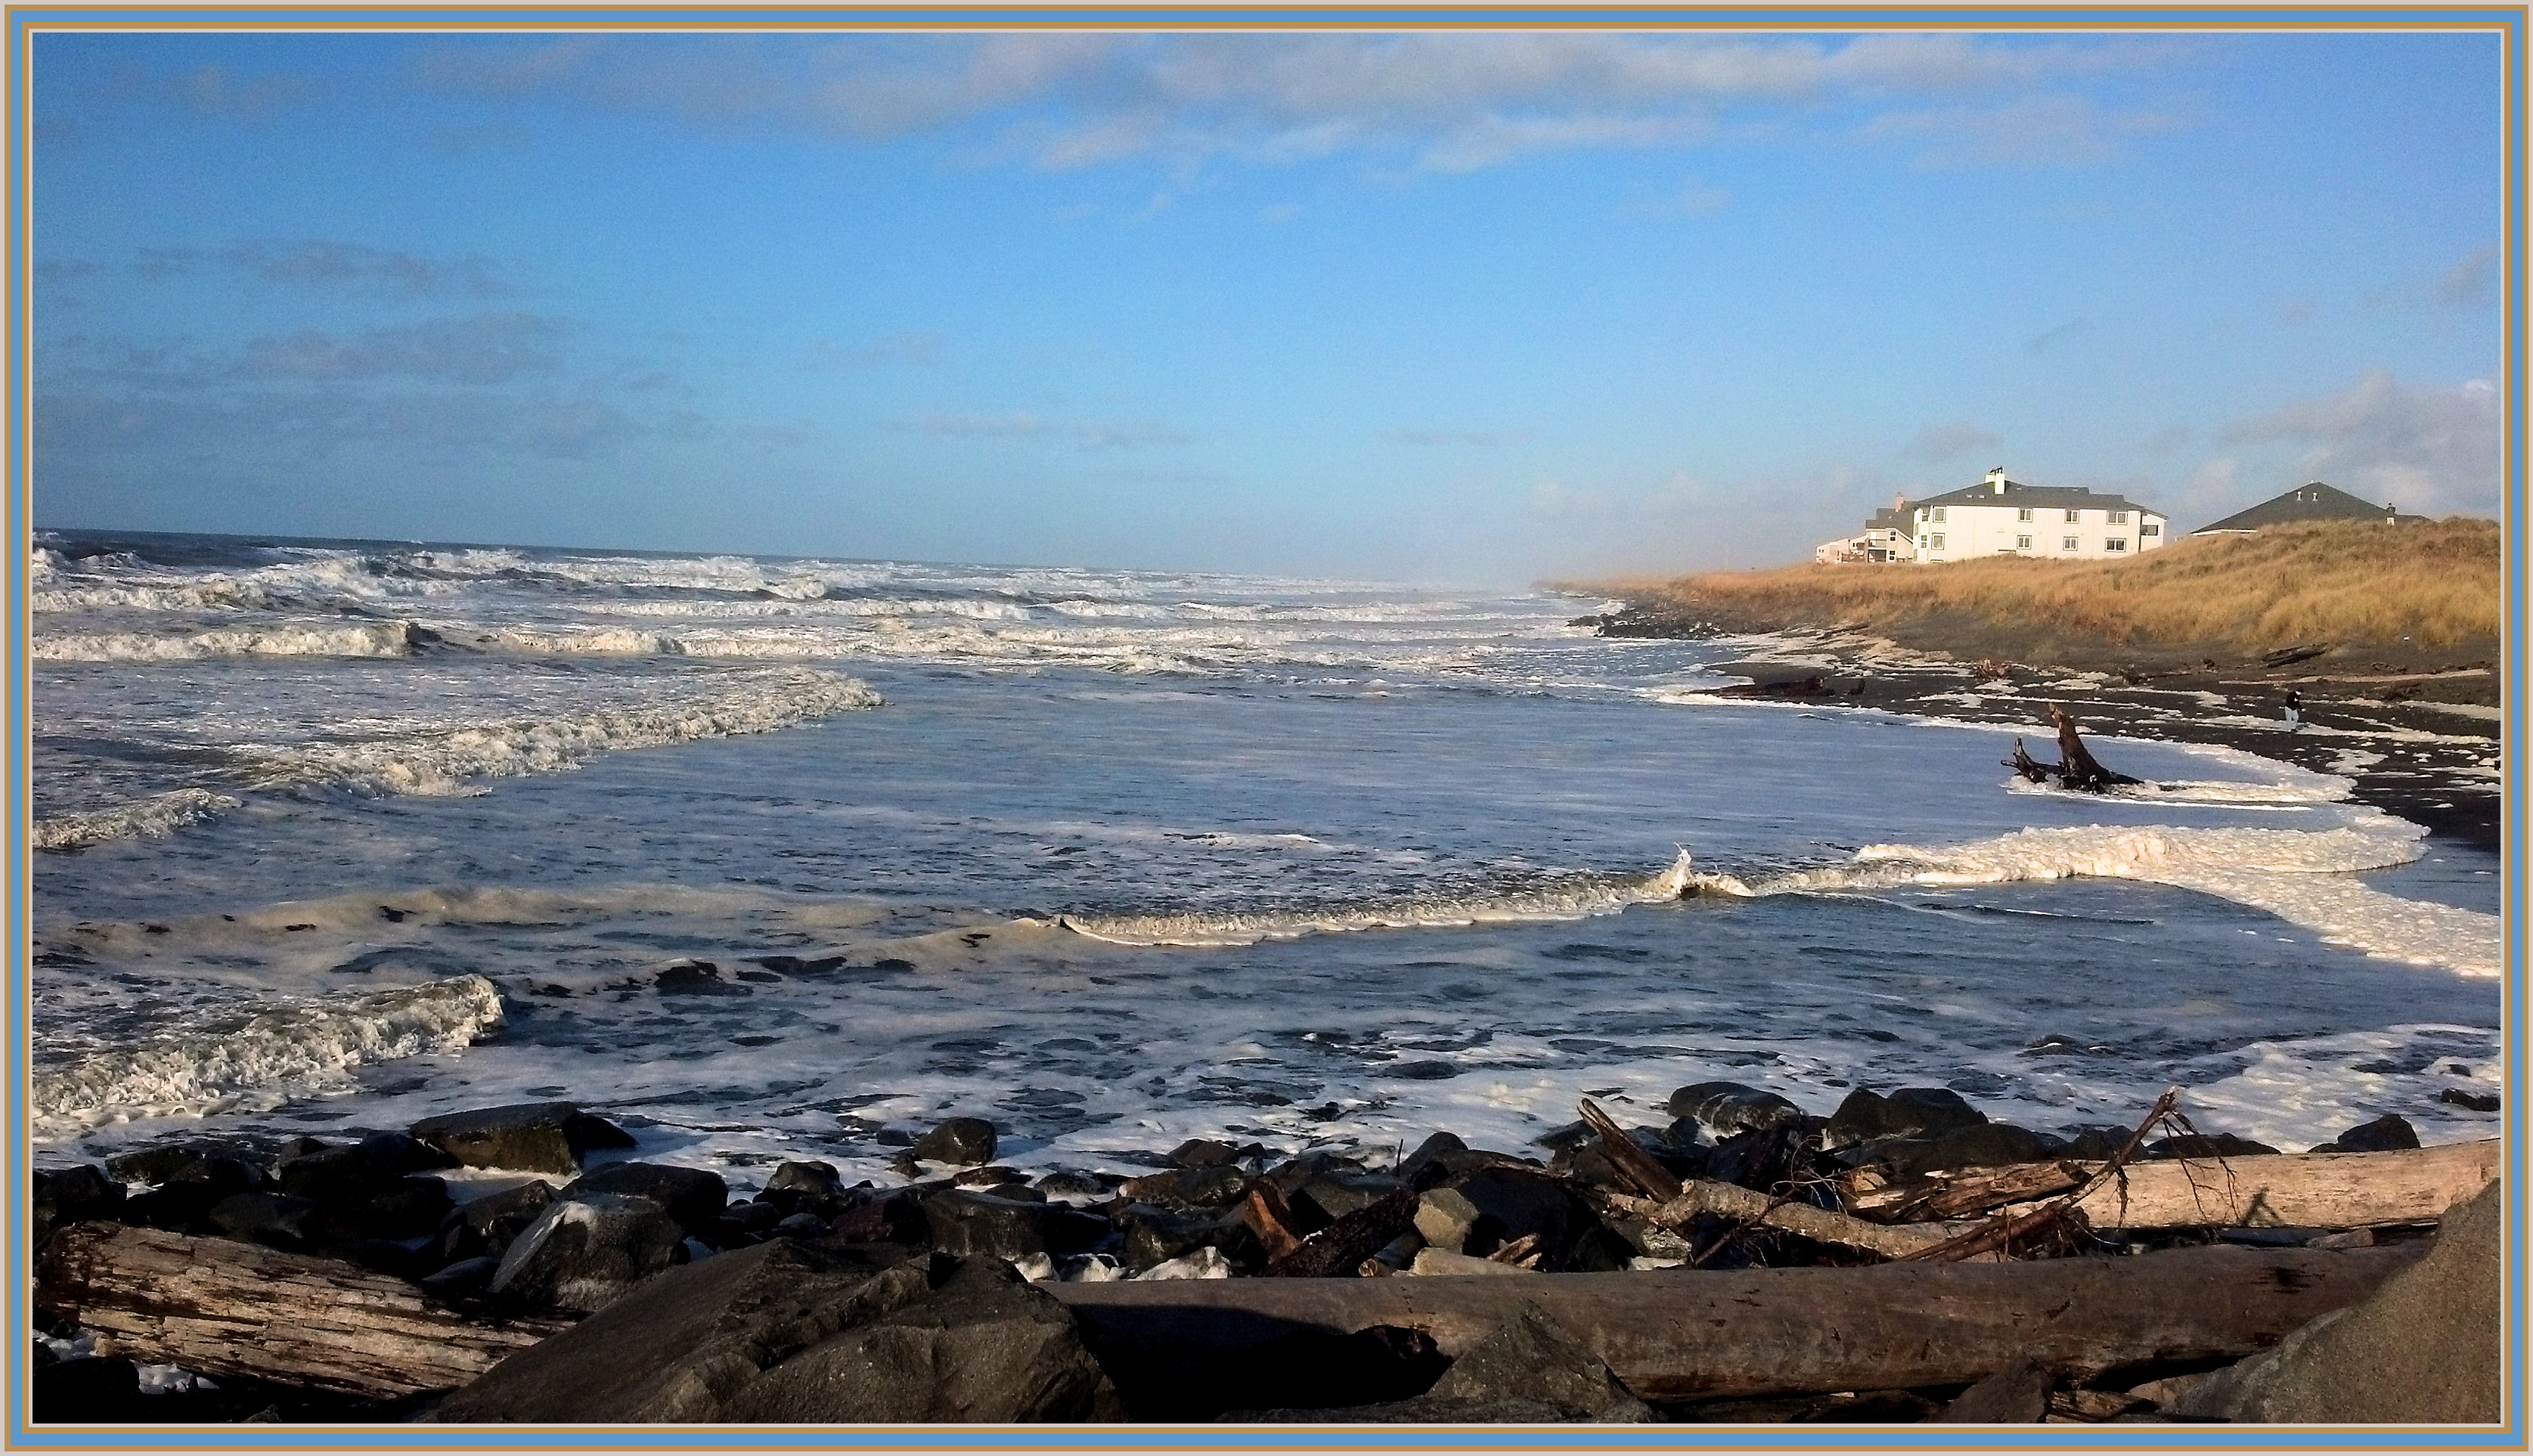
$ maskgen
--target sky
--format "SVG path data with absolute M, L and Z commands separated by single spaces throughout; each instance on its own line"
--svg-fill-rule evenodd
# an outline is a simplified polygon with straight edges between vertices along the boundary
M 2494 34 L 1508 31 L 1135 33 L 1012 31 L 923 33 L 38 34 L 33 42 L 34 491 L 38 525 L 1284 573 L 1469 584 L 1787 563 L 1893 499 L 1968 486 L 1995 464 L 2027 483 L 2119 491 L 2192 528 L 2315 478 L 2411 513 L 2497 513 L 2501 432 L 2502 54 Z

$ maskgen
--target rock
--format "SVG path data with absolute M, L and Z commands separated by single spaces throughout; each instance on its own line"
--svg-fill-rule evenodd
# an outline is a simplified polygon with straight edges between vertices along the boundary
M 467 1166 L 577 1175 L 587 1151 L 633 1147 L 633 1139 L 609 1121 L 583 1112 L 567 1101 L 515 1105 L 442 1115 L 420 1121 L 407 1130 L 413 1137 Z
M 1111 1187 L 1092 1175 L 1059 1169 L 1036 1180 L 1034 1187 L 1046 1197 L 1071 1201 L 1105 1201 L 1112 1194 Z
M 2415 1426 L 2497 1422 L 2502 1419 L 2503 1328 L 2507 1292 L 2503 1269 L 2504 1218 L 2503 1184 L 2497 1182 L 2448 1211 L 2428 1255 L 2390 1278 L 2366 1301 L 2302 1325 L 2271 1350 L 2202 1378 L 2197 1389 L 2166 1405 L 2167 1413 L 2245 1423 Z
M 1237 1166 L 1226 1163 L 1156 1174 L 1129 1180 L 1117 1192 L 1136 1201 L 1186 1209 L 1224 1208 L 1241 1202 L 1250 1180 Z
M 1778 1094 L 1732 1081 L 1709 1081 L 1680 1087 L 1672 1094 L 1667 1109 L 1676 1118 L 1692 1118 L 1719 1137 L 1749 1131 L 1771 1129 L 1800 1121 L 1805 1114 L 1791 1102 Z
M 963 1169 L 953 1176 L 951 1181 L 954 1187 L 987 1190 L 1008 1186 L 1021 1187 L 1028 1183 L 1027 1175 L 1014 1168 L 998 1165 Z
M 1235 1163 L 1243 1157 L 1243 1149 L 1233 1144 L 1215 1139 L 1190 1138 L 1168 1154 L 1166 1160 L 1171 1166 L 1182 1169 L 1197 1169 Z
M 398 1241 L 436 1234 L 454 1205 L 442 1179 L 428 1175 L 412 1175 L 402 1178 L 369 1200 L 359 1219 L 366 1236 Z
M 875 1312 L 787 1359 L 740 1387 L 718 1419 L 738 1423 L 821 1424 L 948 1423 L 1036 1424 L 1119 1420 L 1126 1413 L 1107 1377 L 1085 1347 L 1068 1310 L 1000 1261 L 937 1257 L 882 1275 L 891 1287 L 869 1292 Z
M 485 1252 L 497 1254 L 507 1249 L 520 1233 L 537 1220 L 556 1197 L 554 1186 L 542 1180 L 532 1180 L 511 1189 L 479 1197 L 456 1207 L 449 1216 L 471 1231 Z
M 1420 1198 L 1416 1226 L 1429 1244 L 1450 1252 L 1484 1256 L 1510 1241 L 1532 1237 L 1546 1256 L 1545 1267 L 1555 1270 L 1566 1268 L 1566 1254 L 1578 1236 L 1599 1222 L 1589 1207 L 1553 1178 L 1509 1167 L 1494 1167 L 1459 1175 Z M 1462 1204 L 1469 1210 L 1457 1244 L 1449 1236 L 1462 1219 Z M 1427 1228 L 1429 1199 L 1433 1199 L 1435 1229 Z
M 39 1366 L 30 1372 L 31 1418 L 33 1422 L 89 1425 L 124 1424 L 147 1420 L 138 1367 L 130 1360 L 93 1356 Z
M 365 1203 L 398 1176 L 386 1171 L 362 1146 L 345 1144 L 329 1146 L 283 1160 L 275 1170 L 275 1180 L 282 1194 L 331 1205 L 355 1205 Z
M 924 1193 L 914 1190 L 902 1190 L 865 1197 L 829 1220 L 833 1238 L 845 1243 L 929 1246 L 929 1223 L 921 1205 Z
M 725 1420 L 727 1399 L 765 1369 L 871 1312 L 872 1302 L 854 1299 L 879 1273 L 901 1263 L 778 1241 L 668 1271 L 571 1328 L 514 1354 L 443 1400 L 432 1419 L 443 1423 L 684 1423 Z M 878 1303 L 907 1299 L 903 1280 Z M 919 1292 L 926 1282 L 919 1269 L 912 1281 Z
M 445 1302 L 479 1296 L 485 1292 L 499 1267 L 499 1260 L 489 1256 L 478 1256 L 453 1262 L 418 1281 L 419 1287 L 436 1299 Z
M 1393 1175 L 1368 1172 L 1338 1172 L 1324 1174 L 1307 1182 L 1292 1196 L 1292 1209 L 1313 1230 L 1374 1202 L 1405 1186 Z
M 958 1166 L 970 1166 L 991 1163 L 998 1145 L 997 1130 L 991 1123 L 981 1119 L 961 1117 L 946 1120 L 913 1144 L 911 1150 L 913 1158 Z
M 1120 1255 L 1129 1267 L 1145 1269 L 1205 1247 L 1222 1247 L 1229 1244 L 1254 1245 L 1256 1236 L 1237 1216 L 1163 1209 L 1152 1205 L 1131 1204 L 1114 1215 L 1115 1224 L 1124 1234 Z
M 123 1185 L 94 1165 L 81 1164 L 67 1169 L 37 1170 L 30 1179 L 29 1231 L 32 1245 L 40 1246 L 54 1228 L 77 1223 L 117 1218 L 127 1197 Z
M 1230 1262 L 1218 1247 L 1207 1246 L 1180 1256 L 1158 1263 L 1131 1277 L 1138 1280 L 1207 1279 L 1230 1278 L 1234 1272 Z
M 830 1224 L 813 1213 L 801 1212 L 785 1216 L 772 1226 L 771 1232 L 778 1236 L 806 1239 L 824 1237 L 830 1230 Z
M 218 1143 L 198 1143 L 150 1147 L 107 1159 L 107 1170 L 122 1181 L 164 1186 L 175 1184 L 204 1185 L 214 1191 L 217 1198 L 258 1189 L 263 1181 L 259 1168 L 232 1149 Z
M 2276 1154 L 2277 1148 L 2230 1134 L 2192 1134 L 2160 1139 L 2146 1145 L 2141 1151 L 2141 1157 L 2149 1159 L 2217 1158 Z
M 1473 1201 L 1453 1189 L 1435 1189 L 1420 1195 L 1414 1221 L 1416 1231 L 1429 1247 L 1454 1253 L 1463 1252 L 1482 1214 Z
M 358 1145 L 383 1172 L 391 1177 L 430 1172 L 459 1166 L 456 1159 L 406 1133 L 381 1132 L 364 1136 Z
M 749 986 L 723 979 L 717 963 L 688 960 L 671 961 L 658 974 L 654 983 L 655 991 L 662 996 L 702 995 L 742 997 L 754 994 Z
M 1396 1170 L 1398 1176 L 1412 1182 L 1443 1155 L 1468 1151 L 1464 1141 L 1448 1132 L 1438 1132 L 1430 1136 L 1411 1153 L 1400 1162 Z
M 2449 1087 L 2442 1090 L 2439 1101 L 2445 1104 L 2460 1106 L 2469 1110 L 2494 1113 L 2501 1109 L 2503 1099 L 2496 1093 L 2485 1094 L 2472 1092 L 2459 1088 Z
M 2101 1125 L 2079 1127 L 2058 1155 L 2071 1160 L 2097 1162 L 2109 1160 L 2125 1144 L 2133 1130 Z
M 788 1161 L 780 1165 L 768 1179 L 763 1191 L 766 1194 L 786 1194 L 797 1196 L 824 1197 L 834 1196 L 842 1192 L 841 1175 L 834 1165 L 822 1160 Z
M 234 1194 L 212 1207 L 206 1217 L 226 1237 L 290 1251 L 305 1251 L 357 1239 L 359 1230 L 339 1213 L 331 1213 L 312 1199 L 276 1194 L 257 1193 Z
M 1861 1088 L 1850 1093 L 1823 1130 L 1823 1146 L 1834 1148 L 1895 1136 L 1929 1137 L 1983 1124 L 1988 1120 L 1950 1088 L 1900 1088 L 1886 1097 Z
M 597 1194 L 611 1194 L 645 1198 L 661 1207 L 689 1235 L 710 1227 L 726 1208 L 728 1189 L 723 1178 L 709 1171 L 643 1162 L 613 1163 L 587 1173 L 564 1187 L 559 1196 L 569 1199 Z
M 1979 1167 L 1996 1167 L 2041 1161 L 2061 1154 L 2065 1145 L 2058 1139 L 2005 1123 L 1983 1123 L 1925 1139 L 1899 1139 L 1871 1145 L 1872 1160 L 1888 1167 L 1895 1176 L 1906 1178 L 1933 1172 Z
M 1009 1260 L 1047 1252 L 1046 1232 L 1049 1205 L 1002 1198 L 987 1194 L 945 1190 L 924 1198 L 921 1203 L 930 1248 L 947 1254 L 989 1256 Z
M 2395 1114 L 2386 1114 L 2372 1121 L 2344 1131 L 2333 1140 L 2309 1150 L 2315 1152 L 2359 1152 L 2414 1149 L 2420 1146 L 2415 1130 L 2409 1122 Z
M 1728 1136 L 1705 1154 L 1703 1177 L 1762 1192 L 1774 1192 L 1781 1184 L 1802 1181 L 1810 1171 L 1809 1143 L 1805 1130 L 1798 1124 L 1786 1124 Z
M 684 1233 L 655 1201 L 623 1194 L 592 1194 L 573 1199 L 557 1199 L 507 1249 L 489 1286 L 489 1293 L 527 1307 L 586 1312 L 603 1309 L 643 1279 L 667 1269 L 680 1254 Z
M 2047 1416 L 2053 1376 L 2044 1369 L 2029 1359 L 2020 1359 L 1965 1390 L 1933 1420 L 1945 1424 L 2041 1424 Z

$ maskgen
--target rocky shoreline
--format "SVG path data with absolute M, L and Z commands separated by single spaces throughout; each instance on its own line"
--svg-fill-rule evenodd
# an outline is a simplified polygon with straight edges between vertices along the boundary
M 1701 640 L 1748 634 L 1771 640 L 1767 653 L 1718 668 L 1751 681 L 1707 695 L 1720 699 L 1751 698 L 1820 708 L 1859 708 L 2028 728 L 2045 737 L 2049 706 L 2065 707 L 2088 733 L 2224 746 L 2353 780 L 2352 797 L 2429 829 L 2432 834 L 2495 853 L 2500 844 L 2503 681 L 2492 659 L 2315 642 L 2253 658 L 2186 660 L 2167 653 L 2091 654 L 2073 666 L 2034 665 L 1979 654 L 1975 644 L 1954 653 L 1906 649 L 1852 625 L 1771 630 L 1719 622 L 1661 606 L 1638 605 L 1574 620 L 1608 638 Z M 2288 692 L 2298 693 L 2305 728 L 2289 731 L 2282 713 Z
M 1128 1167 L 1026 1172 L 996 1163 L 997 1129 L 956 1117 L 908 1138 L 895 1183 L 847 1186 L 828 1163 L 788 1161 L 743 1193 L 713 1172 L 628 1157 L 633 1137 L 569 1102 L 482 1109 L 356 1137 L 263 1146 L 204 1137 L 34 1175 L 34 1420 L 50 1424 L 494 1422 L 1845 1423 L 2457 1419 L 2483 1386 L 2470 1301 L 2497 1299 L 2495 1226 L 2462 1237 L 2448 1207 L 2495 1203 L 2496 1142 L 2421 1148 L 2407 1121 L 2389 1113 L 2298 1155 L 2194 1126 L 2166 1098 L 2135 1128 L 2089 1128 L 2068 1138 L 1993 1122 L 1945 1088 L 1856 1089 L 1822 1110 L 1733 1082 L 1679 1088 L 1661 1125 L 1620 1129 L 1596 1107 L 1523 1150 L 1477 1149 L 1443 1132 L 1396 1160 L 1201 1137 Z M 2270 1350 L 2354 1305 L 2348 1323 L 2426 1279 L 2467 1314 L 2402 1315 L 2405 1342 L 2441 1348 L 2447 1374 L 2391 1416 L 2312 1415 L 2278 1394 L 2311 1372 Z M 1860 1310 L 1921 1301 L 1929 1280 L 1976 1326 L 1941 1341 L 1900 1340 Z M 2079 1330 L 2032 1322 L 2059 1280 L 2107 1280 Z M 1764 1329 L 1769 1318 L 1831 1336 L 1808 1356 Z M 1660 1312 L 1722 1300 L 1710 1320 Z

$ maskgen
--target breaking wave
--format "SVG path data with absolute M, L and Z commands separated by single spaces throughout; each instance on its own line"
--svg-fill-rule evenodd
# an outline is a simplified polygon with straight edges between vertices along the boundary
M 36 821 L 32 829 L 32 847 L 45 850 L 68 850 L 110 840 L 162 837 L 241 806 L 239 799 L 201 788 L 185 788 L 102 809 L 60 815 Z
M 1940 886 L 2051 880 L 2083 876 L 2120 878 L 2202 892 L 2262 910 L 2318 933 L 2322 939 L 2383 958 L 2443 966 L 2470 976 L 2497 976 L 2501 971 L 2498 916 L 2386 894 L 2353 878 L 2354 873 L 2407 864 L 2422 856 L 2425 829 L 2379 813 L 2353 827 L 2317 831 L 2235 828 L 2030 828 L 1952 849 L 1894 844 L 1866 844 L 1850 863 L 1740 881 L 1719 875 L 1703 881 L 1715 893 L 1753 896 L 1921 885 Z
M 1512 921 L 1565 920 L 1616 912 L 1633 904 L 1678 900 L 1693 882 L 1688 851 L 1682 849 L 1671 867 L 1655 875 L 1635 877 L 1600 876 L 1561 889 L 1495 896 L 1405 900 L 1384 904 L 1311 910 L 1280 910 L 1227 915 L 1058 916 L 1058 925 L 1089 938 L 1127 945 L 1199 947 L 1243 945 L 1314 934 L 1387 928 L 1438 927 Z
M 794 669 L 748 679 L 746 688 L 692 702 L 474 726 L 383 743 L 329 744 L 265 752 L 265 786 L 324 785 L 369 794 L 453 795 L 476 791 L 475 781 L 570 771 L 601 753 L 783 729 L 845 712 L 881 707 L 885 699 L 857 678 Z
M 78 634 L 35 638 L 30 645 L 30 656 L 36 660 L 105 662 L 113 661 L 157 662 L 263 656 L 315 656 L 368 658 L 410 657 L 429 636 L 411 622 L 398 620 L 335 626 L 277 625 L 252 628 L 220 628 L 181 635 L 135 633 Z
M 314 1002 L 262 1013 L 229 1029 L 165 1034 L 131 1050 L 94 1054 L 66 1069 L 37 1071 L 32 1077 L 33 1125 L 38 1136 L 60 1136 L 108 1122 L 232 1110 L 250 1105 L 268 1108 L 298 1097 L 349 1089 L 356 1067 L 460 1050 L 502 1022 L 501 1001 L 491 980 L 470 974 L 330 1004 Z

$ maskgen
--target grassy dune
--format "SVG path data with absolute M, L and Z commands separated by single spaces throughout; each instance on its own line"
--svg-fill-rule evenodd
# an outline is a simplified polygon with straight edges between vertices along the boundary
M 1773 570 L 1598 583 L 1597 587 L 1653 610 L 1670 610 L 1742 630 L 1857 622 L 1906 645 L 1967 656 L 1998 655 L 2046 662 L 2251 655 L 2304 642 L 2393 652 L 2487 655 L 2495 650 L 2500 620 L 2500 540 L 2497 522 L 2458 517 L 2400 528 L 2369 523 L 2313 523 L 2241 536 L 2188 539 L 2126 560 L 2070 562 L 1999 556 L 1933 565 L 1802 565 Z

